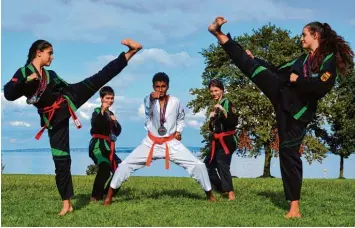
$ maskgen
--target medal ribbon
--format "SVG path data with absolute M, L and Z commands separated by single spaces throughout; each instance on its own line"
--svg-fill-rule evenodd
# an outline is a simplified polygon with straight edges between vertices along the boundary
M 310 53 L 305 64 L 304 63 L 303 69 L 304 77 L 306 78 L 310 77 L 311 71 L 311 65 L 312 57 L 312 53 Z
M 164 101 L 164 106 L 162 111 L 161 106 L 160 107 L 160 123 L 162 127 L 165 122 L 166 122 L 165 115 L 167 106 L 168 100 L 169 97 L 167 95 Z
M 33 69 L 34 67 L 35 72 L 39 78 L 39 85 L 36 91 L 32 96 L 33 97 L 29 98 L 26 100 L 28 104 L 38 103 L 39 99 L 44 92 L 47 86 L 47 76 L 45 71 L 44 68 L 41 76 L 40 74 L 34 66 L 32 65 Z

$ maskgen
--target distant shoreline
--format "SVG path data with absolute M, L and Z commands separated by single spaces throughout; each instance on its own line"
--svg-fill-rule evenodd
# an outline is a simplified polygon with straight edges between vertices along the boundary
M 1 153 L 22 152 L 24 153 L 29 152 L 50 152 L 50 148 L 29 148 L 27 149 L 3 149 L 2 148 Z M 137 148 L 135 147 L 116 147 L 116 153 L 131 153 L 133 149 Z M 196 153 L 200 153 L 203 147 L 193 146 L 186 146 L 191 152 Z M 70 151 L 73 152 L 78 152 L 82 153 L 87 151 L 85 150 L 88 150 L 88 148 L 71 148 Z M 261 151 L 261 155 L 264 155 L 264 151 Z M 326 154 L 329 155 L 333 153 L 329 152 Z
M 51 148 L 29 148 L 25 149 L 3 149 L 2 148 L 1 153 L 6 152 L 4 153 L 13 152 L 43 152 L 50 151 Z M 116 147 L 116 153 L 128 153 L 137 147 Z M 199 147 L 193 146 L 191 147 L 187 146 L 188 149 L 192 150 L 192 152 L 200 152 L 200 150 L 204 147 Z M 70 151 L 85 152 L 83 151 L 88 150 L 88 148 L 84 147 L 86 148 L 71 148 Z

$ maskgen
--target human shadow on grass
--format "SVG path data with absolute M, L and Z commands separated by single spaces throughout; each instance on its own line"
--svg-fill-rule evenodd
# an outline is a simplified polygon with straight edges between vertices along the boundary
M 90 198 L 91 194 L 79 194 L 75 195 L 72 199 L 76 201 L 74 202 L 73 203 L 74 210 L 79 210 L 87 206 L 90 202 Z
M 149 194 L 146 196 L 149 198 L 157 199 L 162 197 L 163 196 L 168 196 L 172 198 L 181 198 L 179 197 L 185 198 L 201 200 L 202 199 L 206 199 L 206 197 L 204 197 L 198 194 L 193 193 L 184 189 L 165 189 L 163 190 Z
M 284 192 L 280 191 L 279 192 L 271 191 L 263 191 L 256 194 L 258 195 L 267 198 L 276 206 L 282 209 L 287 210 L 289 209 L 289 205 L 285 199 L 285 195 Z
M 196 194 L 187 190 L 183 189 L 172 189 L 156 190 L 151 192 L 143 191 L 142 191 L 138 189 L 127 188 L 123 188 L 118 192 L 116 198 L 120 201 L 140 200 L 143 199 L 157 199 L 162 198 L 165 196 L 167 196 L 171 198 L 184 198 L 202 200 L 207 199 L 200 194 Z

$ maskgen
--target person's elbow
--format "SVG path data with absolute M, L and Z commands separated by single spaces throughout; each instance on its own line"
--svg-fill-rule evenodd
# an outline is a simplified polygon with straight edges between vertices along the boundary
M 10 101 L 14 101 L 21 97 L 23 95 L 19 95 L 17 94 L 12 90 L 10 90 L 6 85 L 4 88 L 4 96 L 6 100 Z

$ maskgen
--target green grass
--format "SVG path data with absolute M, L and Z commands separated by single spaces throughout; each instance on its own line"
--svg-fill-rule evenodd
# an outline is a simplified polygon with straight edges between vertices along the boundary
M 237 197 L 237 201 L 231 202 L 220 195 L 216 194 L 218 201 L 214 203 L 206 202 L 204 193 L 198 184 L 190 178 L 156 177 L 131 177 L 124 185 L 111 206 L 103 208 L 102 203 L 89 203 L 90 195 L 94 176 L 74 176 L 73 181 L 76 194 L 72 200 L 75 211 L 63 217 L 58 217 L 57 214 L 61 208 L 61 201 L 55 185 L 54 176 L 48 175 L 2 175 L 1 204 L 1 226 L 158 226 L 297 226 L 355 226 L 355 180 L 343 180 L 305 179 L 303 185 L 301 207 L 304 218 L 300 219 L 287 220 L 282 217 L 288 208 L 288 204 L 285 200 L 281 180 L 277 178 L 269 179 L 233 179 Z

